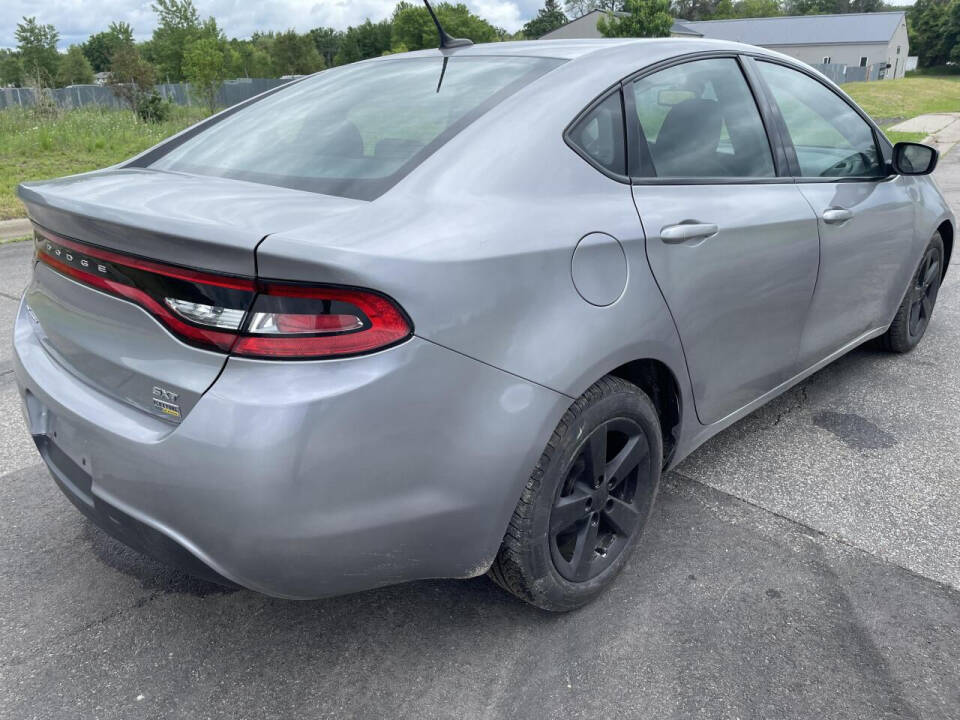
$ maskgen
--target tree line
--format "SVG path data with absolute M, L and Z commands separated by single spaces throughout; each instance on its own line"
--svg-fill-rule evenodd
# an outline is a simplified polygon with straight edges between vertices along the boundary
M 376 23 L 370 20 L 342 31 L 322 26 L 301 34 L 294 30 L 257 32 L 247 39 L 228 38 L 213 16 L 202 20 L 192 0 L 156 0 L 151 6 L 158 20 L 150 39 L 136 43 L 132 26 L 118 21 L 61 54 L 56 47 L 60 36 L 55 27 L 28 16 L 16 27 L 16 50 L 0 50 L 0 85 L 50 87 L 92 83 L 95 73 L 108 73 L 112 84 L 134 104 L 158 101 L 150 98 L 155 83 L 188 81 L 214 106 L 217 89 L 224 80 L 241 77 L 277 77 L 307 74 L 330 67 L 391 53 L 436 47 L 436 30 L 426 9 L 418 2 L 400 1 L 389 18 Z M 882 0 L 567 0 L 563 7 L 557 0 L 547 0 L 539 13 L 514 35 L 470 12 L 465 4 L 439 3 L 435 8 L 449 34 L 482 42 L 537 38 L 594 9 L 614 13 L 600 20 L 599 27 L 604 36 L 668 36 L 673 19 L 698 20 L 891 10 Z M 919 0 L 908 10 L 911 49 L 925 67 L 960 61 L 960 0 Z
M 39 23 L 35 17 L 24 18 L 16 28 L 17 49 L 0 51 L 0 86 L 23 86 L 40 82 L 46 87 L 92 83 L 95 73 L 116 71 L 117 56 L 133 54 L 149 66 L 158 82 L 191 81 L 199 65 L 228 79 L 238 77 L 272 77 L 307 74 L 329 67 L 387 54 L 436 46 L 436 29 L 423 4 L 400 1 L 390 18 L 379 22 L 367 21 L 344 31 L 322 26 L 301 34 L 294 30 L 257 32 L 248 39 L 227 38 L 213 16 L 202 20 L 192 0 L 156 0 L 151 6 L 158 19 L 151 38 L 141 43 L 134 40 L 134 30 L 128 23 L 116 22 L 63 53 L 57 52 L 59 33 L 53 25 Z M 469 37 L 477 43 L 519 38 L 471 13 L 464 4 L 441 3 L 435 8 L 450 34 Z M 121 57 L 124 66 L 129 65 L 129 57 Z
M 920 67 L 927 68 L 960 65 L 960 0 L 917 0 L 915 4 L 907 10 L 910 54 L 917 55 Z

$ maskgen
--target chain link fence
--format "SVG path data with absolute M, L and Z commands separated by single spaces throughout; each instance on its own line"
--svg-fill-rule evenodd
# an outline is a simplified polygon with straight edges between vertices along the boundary
M 834 63 L 830 64 L 817 64 L 811 65 L 836 84 L 842 84 L 852 82 L 874 81 L 884 79 L 886 71 L 886 63 L 878 63 L 865 67 Z
M 59 108 L 68 109 L 90 106 L 109 108 L 122 108 L 125 102 L 119 98 L 109 86 L 89 85 L 75 85 L 64 88 L 42 90 Z M 218 104 L 222 107 L 229 107 L 264 92 L 289 82 L 290 78 L 243 78 L 229 81 L 222 84 L 218 92 Z M 176 104 L 185 106 L 202 104 L 197 93 L 192 92 L 188 83 L 157 84 L 156 90 L 164 98 Z M 36 104 L 36 91 L 31 88 L 1 88 L 0 93 L 0 110 L 13 107 L 30 107 Z

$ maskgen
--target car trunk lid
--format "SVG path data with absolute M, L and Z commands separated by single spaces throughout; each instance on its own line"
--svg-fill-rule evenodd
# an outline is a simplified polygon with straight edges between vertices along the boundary
M 50 355 L 81 380 L 111 396 L 171 422 L 180 422 L 219 375 L 232 344 L 231 326 L 238 326 L 255 295 L 256 247 L 265 236 L 349 211 L 362 202 L 236 181 L 143 170 L 110 170 L 55 181 L 21 186 L 20 193 L 35 224 L 38 262 L 25 299 L 38 336 Z

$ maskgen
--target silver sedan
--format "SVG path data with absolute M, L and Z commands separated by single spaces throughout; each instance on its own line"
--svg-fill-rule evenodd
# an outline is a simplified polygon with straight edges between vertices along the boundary
M 861 343 L 874 338 L 895 354 L 910 351 L 925 335 L 953 247 L 955 220 L 930 177 L 938 154 L 921 144 L 892 144 L 842 91 L 806 65 L 758 48 L 712 40 L 502 42 L 390 56 L 322 72 L 225 111 L 115 168 L 19 187 L 36 229 L 36 264 L 15 327 L 15 369 L 31 433 L 56 482 L 80 511 L 127 544 L 203 576 L 283 597 L 310 598 L 424 578 L 463 578 L 486 574 L 521 598 L 548 610 L 572 610 L 597 596 L 624 567 L 648 520 L 661 475 L 711 436 Z

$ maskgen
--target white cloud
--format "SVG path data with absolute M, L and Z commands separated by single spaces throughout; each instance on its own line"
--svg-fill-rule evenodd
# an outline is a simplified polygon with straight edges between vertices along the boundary
M 397 0 L 265 0 L 261 2 L 237 0 L 194 0 L 201 17 L 214 16 L 230 37 L 247 37 L 255 31 L 282 30 L 292 27 L 302 32 L 321 25 L 342 29 L 362 22 L 368 18 L 375 21 L 390 17 Z M 131 24 L 138 39 L 149 38 L 155 25 L 155 15 L 148 0 L 1 0 L 0 5 L 0 47 L 15 47 L 14 28 L 23 16 L 36 16 L 39 22 L 53 24 L 60 33 L 60 45 L 62 49 L 71 44 L 85 41 L 90 34 L 106 29 L 111 21 L 124 21 Z M 464 0 L 470 9 L 495 25 L 514 33 L 542 6 L 542 0 Z

